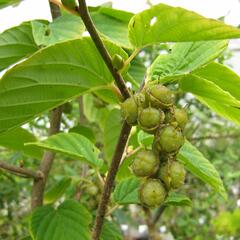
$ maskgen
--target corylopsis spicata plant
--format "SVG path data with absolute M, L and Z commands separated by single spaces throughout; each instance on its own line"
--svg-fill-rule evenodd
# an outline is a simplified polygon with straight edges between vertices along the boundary
M 31 192 L 31 202 L 32 210 L 29 214 L 28 233 L 24 232 L 22 236 L 14 235 L 18 238 L 28 235 L 26 239 L 43 240 L 55 240 L 64 235 L 64 240 L 93 239 L 124 239 L 118 227 L 118 211 L 128 212 L 128 204 L 135 204 L 145 216 L 150 239 L 158 239 L 156 224 L 163 210 L 172 205 L 176 208 L 185 205 L 191 205 L 191 201 L 183 192 L 187 171 L 208 185 L 225 199 L 227 195 L 219 174 L 212 163 L 204 157 L 197 148 L 188 141 L 191 124 L 188 115 L 192 114 L 188 107 L 189 100 L 184 94 L 189 93 L 212 111 L 239 125 L 240 96 L 235 87 L 240 85 L 240 77 L 222 64 L 215 62 L 227 47 L 227 39 L 240 38 L 240 30 L 216 20 L 209 19 L 182 8 L 159 4 L 135 15 L 131 13 L 104 6 L 88 8 L 84 0 L 52 0 L 50 4 L 53 21 L 37 20 L 27 21 L 0 34 L 1 71 L 9 68 L 0 80 L 0 144 L 7 149 L 22 152 L 13 159 L 7 154 L 3 155 L 10 160 L 3 159 L 0 163 L 4 179 L 13 173 L 17 177 L 26 178 L 33 182 L 22 189 L 24 194 Z M 150 65 L 146 68 L 143 62 L 147 62 L 142 56 L 147 56 Z M 170 46 L 172 50 L 169 54 L 161 50 Z M 27 123 L 26 128 L 20 127 Z M 86 30 L 90 36 L 85 35 Z

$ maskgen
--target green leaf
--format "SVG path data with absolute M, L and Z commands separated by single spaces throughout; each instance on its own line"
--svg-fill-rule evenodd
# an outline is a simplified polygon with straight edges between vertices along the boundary
M 104 152 L 106 159 L 110 162 L 112 158 L 116 145 L 117 144 L 121 129 L 122 121 L 121 115 L 119 110 L 117 109 L 113 109 L 109 114 L 107 119 L 106 120 L 104 130 L 103 138 L 104 148 Z
M 64 177 L 48 190 L 44 195 L 44 204 L 51 204 L 55 202 L 65 193 L 66 189 L 70 186 L 72 179 L 69 177 Z
M 24 237 L 19 240 L 31 240 L 33 239 L 29 236 L 25 237 Z
M 111 17 L 112 17 L 123 22 L 128 23 L 130 20 L 134 15 L 133 13 L 117 9 L 115 9 L 108 7 L 104 7 L 104 6 L 100 8 L 99 7 L 99 12 Z
M 113 196 L 115 202 L 122 205 L 127 204 L 139 203 L 139 195 L 138 193 L 139 189 L 140 181 L 138 178 L 134 177 L 130 178 L 129 178 L 122 181 L 117 185 L 114 191 Z
M 134 47 L 141 48 L 147 45 L 162 42 L 184 42 L 208 40 L 215 40 L 236 38 L 240 38 L 240 30 L 231 26 L 227 25 L 220 21 L 215 20 L 206 18 L 198 14 L 179 7 L 173 7 L 163 4 L 158 4 L 136 15 L 130 20 L 129 25 L 129 39 Z
M 174 44 L 172 50 L 170 54 L 159 55 L 152 64 L 148 70 L 147 75 L 148 80 L 154 80 L 158 79 L 162 82 L 166 82 L 166 77 L 168 76 L 178 78 L 182 76 L 180 75 L 191 73 L 191 72 L 212 61 L 218 57 L 228 45 L 228 41 L 224 40 L 220 40 L 216 41 L 206 41 L 194 42 L 178 43 Z
M 88 121 L 92 123 L 92 122 L 96 123 L 100 126 L 101 130 L 103 130 L 105 125 L 105 122 L 108 116 L 110 110 L 107 107 L 101 108 L 96 107 L 94 103 L 94 98 L 93 96 L 89 94 L 85 94 L 83 97 L 84 114 L 88 120 Z
M 32 157 L 39 159 L 42 157 L 43 153 L 43 151 L 33 146 L 24 146 L 25 143 L 36 141 L 36 137 L 26 130 L 21 128 L 16 128 L 16 129 L 0 134 L 0 146 L 4 146 L 4 147 L 12 149 L 16 151 L 21 151 L 25 154 Z
M 239 125 L 240 125 L 240 117 L 239 119 L 240 113 L 240 109 L 238 108 L 232 107 L 228 105 L 219 104 L 219 102 L 213 101 L 209 99 L 205 98 L 197 97 L 200 101 L 211 109 L 218 114 L 223 117 Z
M 173 193 L 170 193 L 164 203 L 166 205 L 183 206 L 191 206 L 192 204 L 191 198 L 190 200 L 187 196 L 186 196 L 182 194 L 171 192 Z
M 0 82 L 0 132 L 20 125 L 30 120 L 44 111 L 51 109 L 87 91 L 99 90 L 101 88 L 108 88 L 108 86 L 113 80 L 112 76 L 97 50 L 94 44 L 90 38 L 86 37 L 81 39 L 68 41 L 51 46 L 39 51 L 27 60 L 10 69 L 2 78 Z M 104 41 L 111 55 L 120 54 L 125 60 L 128 56 L 121 48 L 110 42 Z
M 108 39 L 125 48 L 131 48 L 131 45 L 128 39 L 128 23 L 127 19 L 130 20 L 129 15 L 131 13 L 126 13 L 122 11 L 109 8 L 100 8 L 98 12 L 93 12 L 92 11 L 91 16 L 97 28 L 102 35 Z M 122 18 L 127 15 L 127 18 L 123 22 Z
M 228 92 L 221 88 L 217 85 L 214 83 L 196 75 L 192 74 L 189 74 L 185 76 L 179 81 L 179 85 L 182 90 L 186 92 L 190 92 L 198 97 L 200 97 L 203 99 L 207 99 L 216 101 L 219 104 L 223 105 L 223 104 L 232 106 L 236 107 L 240 107 L 240 101 L 238 100 L 234 97 Z
M 32 34 L 32 30 L 31 23 L 29 22 L 25 22 L 20 25 L 7 30 L 0 34 L 0 71 L 6 68 L 20 60 L 30 55 L 36 51 L 38 50 L 38 48 L 34 41 Z
M 112 222 L 105 220 L 104 223 L 100 238 L 100 240 L 123 240 L 123 237 L 120 230 L 116 224 Z
M 237 99 L 240 100 L 240 90 L 239 92 L 240 86 L 240 78 L 237 74 L 227 67 L 221 64 L 212 62 L 204 67 L 194 71 L 194 75 L 196 75 L 207 80 L 212 82 L 224 90 L 228 92 Z
M 99 151 L 90 140 L 83 136 L 79 134 L 75 133 L 60 133 L 55 135 L 54 135 L 41 142 L 31 143 L 26 144 L 30 145 L 60 153 L 65 154 L 75 159 L 77 159 L 85 162 L 95 167 L 100 167 L 102 164 L 102 160 L 98 159 Z
M 141 60 L 142 59 L 135 58 L 131 63 L 131 65 L 129 69 L 129 74 L 136 80 L 137 84 L 136 89 L 138 89 L 140 85 L 141 85 L 145 78 L 146 70 L 146 68 Z
M 197 148 L 195 148 L 190 142 L 186 141 L 185 141 L 185 143 L 181 149 L 179 154 L 178 155 L 178 160 L 184 164 L 187 170 L 200 179 L 204 182 L 208 184 L 217 192 L 226 199 L 227 195 L 223 185 L 223 183 L 219 175 L 219 174 L 213 165 L 203 156 L 201 152 L 199 152 Z
M 13 6 L 17 5 L 22 1 L 20 0 L 0 0 L 0 9 L 6 7 L 10 5 L 14 5 Z
M 138 141 L 139 145 L 143 145 L 147 147 L 151 145 L 152 145 L 152 144 L 154 137 L 152 134 L 149 134 L 141 130 L 140 130 L 138 134 Z
M 125 158 L 121 164 L 117 173 L 116 179 L 117 181 L 121 181 L 132 176 L 132 174 L 129 166 L 131 165 L 132 161 L 132 159 L 134 155 L 130 156 L 129 158 Z
M 52 22 L 50 23 L 46 21 L 42 21 L 36 20 L 37 21 L 32 21 L 32 30 L 35 41 L 38 46 L 46 46 L 67 40 L 80 38 L 82 34 L 85 30 L 85 28 L 81 20 L 81 18 L 72 14 L 64 14 L 56 19 Z
M 48 205 L 38 208 L 34 211 L 30 220 L 30 231 L 32 236 L 34 240 L 79 240 L 79 236 L 83 240 L 91 240 L 91 235 L 89 226 L 91 222 L 92 218 L 89 212 L 83 206 L 76 202 L 72 200 L 68 200 L 63 203 L 56 209 Z
M 89 127 L 81 125 L 78 125 L 74 127 L 69 130 L 70 133 L 76 133 L 84 136 L 90 140 L 91 142 L 95 143 L 96 141 L 95 135 L 93 129 Z

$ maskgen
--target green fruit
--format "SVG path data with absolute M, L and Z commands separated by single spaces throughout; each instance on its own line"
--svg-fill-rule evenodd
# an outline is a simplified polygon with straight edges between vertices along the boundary
M 158 151 L 162 151 L 168 153 L 176 153 L 181 147 L 184 143 L 184 137 L 182 132 L 180 128 L 177 128 L 173 126 L 169 125 L 167 125 L 159 130 L 159 131 L 155 137 L 154 146 Z
M 98 192 L 98 187 L 94 184 L 90 184 L 86 186 L 86 193 L 90 195 L 95 196 Z
M 178 124 L 181 129 L 184 129 L 188 121 L 188 117 L 187 113 L 185 109 L 180 109 L 176 108 L 174 111 L 174 115 L 176 120 Z
M 79 6 L 78 5 L 76 1 L 77 0 L 61 0 L 62 4 L 67 8 L 71 10 L 77 10 L 75 9 Z
M 139 192 L 141 203 L 149 207 L 156 207 L 161 205 L 164 201 L 167 195 L 167 193 L 163 185 L 160 180 L 154 179 L 148 179 L 141 187 Z
M 170 123 L 171 125 L 175 125 L 180 127 L 183 130 L 185 127 L 188 121 L 188 117 L 187 113 L 185 109 L 173 108 L 175 109 L 171 109 L 165 112 L 165 123 Z
M 136 93 L 134 96 L 136 102 L 139 108 L 146 108 L 148 105 L 145 95 L 146 94 L 140 93 Z
M 149 133 L 153 133 L 157 130 L 159 126 L 163 121 L 165 116 L 163 111 L 151 107 L 147 107 L 149 108 L 144 109 L 139 113 L 138 118 L 138 123 L 143 130 Z
M 136 102 L 134 98 L 135 97 L 131 97 L 127 99 L 121 104 L 121 106 L 122 114 L 124 118 L 127 122 L 128 124 L 133 125 L 137 123 L 138 113 L 138 107 Z
M 143 177 L 150 176 L 157 172 L 159 165 L 159 160 L 158 158 L 152 151 L 148 150 L 143 150 L 139 151 L 134 159 L 131 167 L 134 174 L 139 177 Z
M 186 172 L 183 165 L 181 163 L 174 161 L 170 161 L 170 162 L 165 164 L 161 167 L 159 171 L 159 175 L 160 179 L 164 182 L 168 190 L 169 189 L 171 188 L 176 189 L 183 185 L 184 183 Z
M 123 68 L 124 66 L 124 59 L 119 54 L 115 54 L 112 60 L 113 65 L 116 70 L 119 70 Z
M 170 90 L 166 87 L 162 85 L 153 85 L 155 86 L 151 86 L 148 90 L 147 88 L 147 96 L 149 103 L 150 101 L 151 106 L 158 108 L 164 108 L 162 109 L 168 108 L 172 106 L 174 102 L 174 96 L 171 90 Z

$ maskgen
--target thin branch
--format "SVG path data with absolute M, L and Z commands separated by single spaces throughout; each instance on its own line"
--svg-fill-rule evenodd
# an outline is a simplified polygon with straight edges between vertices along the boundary
M 136 56 L 139 52 L 141 50 L 138 48 L 136 48 L 124 63 L 124 66 L 118 71 L 119 73 L 123 72 L 128 64 L 130 64 L 130 63 Z
M 152 221 L 152 215 L 150 209 L 146 207 L 142 207 L 143 211 L 145 215 L 145 220 L 148 227 L 148 231 L 149 239 L 154 240 L 155 238 L 155 226 Z
M 11 165 L 2 161 L 0 161 L 0 168 L 5 170 L 11 173 L 20 177 L 29 178 L 38 179 L 42 179 L 43 177 L 43 173 L 40 171 L 36 171 L 36 172 L 29 169 L 24 168 Z
M 119 138 L 112 161 L 109 171 L 107 175 L 106 180 L 100 202 L 97 212 L 97 214 L 93 231 L 92 240 L 98 240 L 100 236 L 101 231 L 103 224 L 104 218 L 114 182 L 117 171 L 124 152 L 131 129 L 131 125 L 128 125 L 126 121 L 124 121 Z M 112 59 L 106 48 L 103 43 L 95 27 L 88 11 L 87 6 L 85 0 L 78 0 L 79 4 L 79 8 L 78 10 L 81 17 L 97 49 L 101 55 L 104 61 L 112 75 L 114 79 L 116 84 L 120 91 L 124 99 L 130 97 L 130 94 L 126 85 L 120 73 L 117 72 L 112 63 Z
M 45 151 L 41 162 L 39 167 L 39 171 L 40 171 L 44 174 L 44 178 L 35 180 L 33 185 L 32 194 L 31 204 L 32 208 L 33 209 L 37 207 L 42 205 L 43 203 L 44 192 L 47 179 L 52 166 L 55 155 L 56 154 L 50 151 Z M 50 136 L 59 132 L 61 120 L 62 112 L 62 108 L 61 106 L 57 108 L 53 110 L 52 110 L 50 123 L 49 136 Z
M 122 158 L 129 135 L 131 130 L 131 126 L 128 125 L 126 121 L 124 121 L 121 131 L 120 135 L 115 151 L 112 161 L 106 180 L 100 202 L 97 212 L 97 214 L 93 231 L 92 239 L 94 240 L 98 240 L 99 239 L 105 215 L 111 192 L 114 182 L 115 177 L 118 170 L 119 165 Z
M 54 3 L 49 1 L 50 9 L 52 18 L 55 19 L 61 16 L 60 8 L 55 4 Z
M 39 169 L 44 175 L 44 178 L 40 179 L 35 179 L 34 182 L 32 191 L 31 204 L 32 209 L 33 209 L 43 204 L 43 200 L 45 188 L 49 173 L 51 169 L 55 155 L 56 154 L 50 151 L 45 151 L 40 164 Z M 49 136 L 53 135 L 59 132 L 60 128 L 62 113 L 62 106 L 59 106 L 51 111 L 50 124 L 49 132 Z M 53 20 L 54 19 L 55 19 L 60 16 L 61 16 L 60 8 L 49 1 L 50 8 Z
M 78 0 L 79 4 L 79 13 L 91 37 L 96 46 L 97 49 L 101 55 L 103 59 L 109 70 L 114 78 L 116 84 L 121 92 L 121 93 L 125 99 L 129 97 L 130 97 L 129 91 L 128 90 L 122 77 L 117 71 L 114 67 L 112 63 L 112 59 L 109 53 L 103 43 L 98 33 L 97 29 L 96 29 L 88 11 L 88 9 L 85 0 Z
M 166 207 L 166 206 L 163 205 L 157 209 L 156 213 L 153 218 L 153 221 L 152 221 L 155 226 L 156 224 L 159 220 L 164 211 Z
M 201 140 L 214 139 L 230 138 L 234 139 L 235 138 L 239 138 L 240 136 L 240 134 L 230 134 L 226 135 L 217 135 L 213 136 L 215 135 L 202 136 L 189 138 L 190 141 L 197 141 Z

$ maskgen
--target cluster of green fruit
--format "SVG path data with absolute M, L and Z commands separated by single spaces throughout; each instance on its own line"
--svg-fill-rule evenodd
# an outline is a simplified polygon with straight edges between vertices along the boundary
M 170 190 L 179 188 L 184 183 L 185 177 L 185 170 L 183 165 L 176 161 L 176 156 L 184 142 L 184 136 L 183 131 L 188 120 L 188 117 L 185 109 L 179 109 L 174 106 L 174 95 L 172 91 L 163 85 L 154 85 L 145 87 L 142 92 L 134 94 L 134 95 L 126 100 L 121 105 L 123 117 L 131 125 L 137 125 L 144 131 L 154 135 L 154 139 L 151 150 L 140 150 L 136 155 L 131 166 L 133 174 L 144 179 L 140 191 L 140 199 L 143 205 L 150 207 L 156 207 L 161 205 L 165 200 Z

